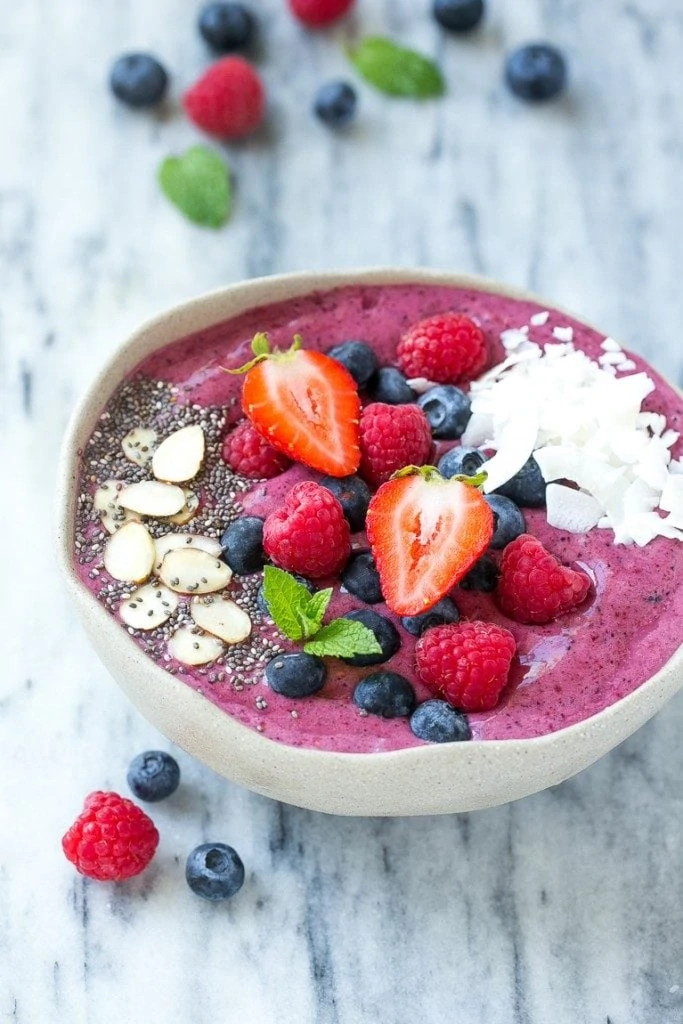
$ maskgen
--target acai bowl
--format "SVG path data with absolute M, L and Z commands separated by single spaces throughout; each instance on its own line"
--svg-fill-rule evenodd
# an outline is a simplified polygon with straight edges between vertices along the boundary
M 382 269 L 273 277 L 238 284 L 184 304 L 143 326 L 114 354 L 77 409 L 64 444 L 60 483 L 60 558 L 78 613 L 100 658 L 139 710 L 168 737 L 219 773 L 258 792 L 299 806 L 339 814 L 386 815 L 442 813 L 490 807 L 553 786 L 586 767 L 639 728 L 683 683 L 681 633 L 683 560 L 680 471 L 681 397 L 655 371 L 612 339 L 540 299 L 487 281 L 431 271 Z M 300 383 L 312 369 L 296 353 L 320 353 L 343 368 L 328 393 L 358 404 L 339 407 L 318 433 L 303 407 L 282 434 L 282 395 L 267 373 L 246 403 L 247 364 L 270 366 L 266 349 L 293 353 L 293 378 Z M 398 557 L 406 546 L 399 506 L 414 516 L 422 492 L 442 487 L 463 487 L 473 539 L 453 565 L 453 542 L 416 555 L 412 568 Z M 453 695 L 459 680 L 441 680 L 425 665 L 442 629 L 446 662 L 472 623 L 485 623 L 493 642 L 499 661 L 497 692 L 473 701 Z M 538 556 L 529 543 L 542 546 L 546 574 L 575 593 L 553 619 L 515 591 L 514 572 Z M 321 629 L 349 616 L 378 637 L 379 654 L 306 654 Z M 452 314 L 462 318 L 464 363 L 418 373 L 433 323 Z M 307 615 L 310 635 L 283 632 L 283 617 L 299 601 Z M 366 508 L 350 508 L 338 480 L 364 482 Z M 348 353 L 327 355 L 352 341 L 369 346 L 375 365 L 356 364 Z M 255 424 L 273 443 L 265 454 L 245 428 Z M 429 499 L 422 532 L 442 527 Z M 475 661 L 489 639 L 470 636 Z M 355 457 L 349 430 L 365 430 Z M 481 453 L 473 462 L 457 461 L 465 449 Z M 385 460 L 382 430 L 395 440 Z M 456 474 L 436 473 L 451 457 Z M 379 440 L 368 429 L 374 412 Z

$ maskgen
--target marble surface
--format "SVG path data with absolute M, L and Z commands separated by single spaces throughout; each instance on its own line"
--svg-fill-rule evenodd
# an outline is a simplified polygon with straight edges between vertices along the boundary
M 312 37 L 293 23 L 282 0 L 254 3 L 264 21 L 261 61 L 271 100 L 268 126 L 253 139 L 225 150 L 237 180 L 233 222 L 218 234 L 191 227 L 166 203 L 154 180 L 160 158 L 199 140 L 177 110 L 178 95 L 208 60 L 193 27 L 195 5 L 175 0 L 30 0 L 4 5 L 0 30 L 4 155 L 0 170 L 0 247 L 3 449 L 6 466 L 2 671 L 0 687 L 0 1020 L 29 1024 L 216 1024 L 438 1024 L 680 1024 L 683 1018 L 682 694 L 638 734 L 577 779 L 513 805 L 467 816 L 387 820 L 331 818 L 276 804 L 230 785 L 178 752 L 184 781 L 177 795 L 152 811 L 162 835 L 159 856 L 143 877 L 117 888 L 84 882 L 63 859 L 58 840 L 90 789 L 124 788 L 127 763 L 141 749 L 168 745 L 134 711 L 94 657 L 64 595 L 53 561 L 51 502 L 58 443 L 74 401 L 104 357 L 139 320 L 183 298 L 242 277 L 292 269 L 396 263 L 480 272 L 536 290 L 587 315 L 681 384 L 683 168 L 683 7 L 671 0 L 490 0 L 487 25 L 468 41 L 441 37 L 427 15 L 427 0 L 358 0 L 356 16 L 342 29 Z M 310 96 L 319 80 L 347 73 L 340 43 L 360 31 L 389 33 L 439 56 L 450 87 L 444 101 L 422 105 L 386 99 L 362 87 L 359 124 L 343 138 L 330 134 L 310 118 Z M 499 77 L 504 49 L 533 37 L 548 37 L 567 49 L 573 82 L 567 99 L 547 109 L 528 109 L 506 94 Z M 135 115 L 115 106 L 104 85 L 109 61 L 124 48 L 155 49 L 173 72 L 172 102 L 159 116 Z M 186 889 L 182 867 L 188 850 L 207 838 L 233 843 L 247 864 L 247 884 L 228 906 L 205 905 Z

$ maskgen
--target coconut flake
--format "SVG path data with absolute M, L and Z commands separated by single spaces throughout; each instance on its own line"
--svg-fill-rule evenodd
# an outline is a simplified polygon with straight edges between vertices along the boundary
M 601 347 L 604 351 L 609 352 L 622 352 L 621 346 L 616 340 L 610 337 L 606 337 L 601 343 Z
M 532 315 L 530 318 L 530 324 L 534 326 L 542 326 L 546 324 L 548 320 L 550 315 L 549 311 L 543 311 Z
M 562 484 L 552 483 L 546 487 L 547 515 L 548 522 L 551 526 L 573 533 L 585 533 L 596 526 L 602 515 L 601 505 L 589 494 Z
M 552 329 L 552 335 L 561 341 L 570 343 L 573 341 L 574 331 L 571 326 L 557 326 Z

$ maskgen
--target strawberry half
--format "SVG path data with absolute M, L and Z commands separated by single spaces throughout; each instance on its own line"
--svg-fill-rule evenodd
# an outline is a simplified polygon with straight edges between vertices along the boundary
M 490 508 L 475 485 L 481 482 L 480 478 L 443 478 L 434 467 L 408 467 L 381 486 L 370 502 L 366 522 L 366 530 L 380 577 L 381 587 L 387 606 L 398 615 L 417 615 L 432 607 L 463 577 L 488 547 L 493 531 L 493 516 Z
M 331 476 L 342 477 L 355 473 L 360 463 L 359 430 L 360 402 L 355 381 L 341 364 L 320 352 L 303 350 L 300 336 L 295 336 L 293 346 L 287 351 L 271 350 L 266 334 L 257 334 L 251 344 L 255 358 L 239 370 L 227 371 L 233 373 L 246 373 L 242 395 L 243 411 L 258 432 L 270 445 L 294 460 Z

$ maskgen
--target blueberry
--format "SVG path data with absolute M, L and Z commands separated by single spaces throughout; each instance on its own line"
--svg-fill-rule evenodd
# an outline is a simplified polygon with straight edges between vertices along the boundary
M 475 476 L 479 471 L 486 460 L 486 456 L 477 448 L 457 446 L 450 450 L 439 459 L 437 467 L 442 476 L 449 479 L 456 475 Z
M 410 682 L 401 675 L 394 672 L 381 671 L 368 676 L 356 685 L 353 695 L 353 701 L 360 708 L 368 712 L 385 718 L 408 717 L 413 711 L 416 701 L 415 692 Z
M 213 50 L 222 53 L 245 49 L 251 44 L 256 30 L 256 21 L 252 12 L 241 3 L 229 2 L 212 2 L 204 6 L 199 14 L 198 27 L 201 35 Z
M 270 617 L 270 612 L 264 597 L 263 583 L 261 585 L 257 593 L 257 605 L 260 611 L 265 615 Z M 312 594 L 315 593 L 316 587 L 311 581 L 294 573 L 294 578 Z
M 523 514 L 517 505 L 508 498 L 498 494 L 490 494 L 484 496 L 494 514 L 494 532 L 490 544 L 491 548 L 500 549 L 505 547 L 518 536 L 526 532 L 526 522 Z
M 143 53 L 131 53 L 120 56 L 113 64 L 110 74 L 110 86 L 113 93 L 120 101 L 133 108 L 142 108 L 154 106 L 162 100 L 168 86 L 168 76 L 162 65 L 151 55 Z
M 327 672 L 326 666 L 320 657 L 305 653 L 280 654 L 270 660 L 266 667 L 266 681 L 273 691 L 286 697 L 297 698 L 309 696 L 319 691 L 325 684 Z
M 465 590 L 471 590 L 483 592 L 492 592 L 496 587 L 499 576 L 499 571 L 495 563 L 491 557 L 487 555 L 483 555 L 460 581 L 460 587 Z
M 224 532 L 220 541 L 223 550 L 222 555 L 223 559 L 236 575 L 247 575 L 258 571 L 264 566 L 265 556 L 262 546 L 264 519 L 254 516 L 243 516 L 231 524 Z
M 319 480 L 320 485 L 326 488 L 335 496 L 342 506 L 343 511 L 352 532 L 364 529 L 366 516 L 371 496 L 371 492 L 367 484 L 359 477 L 354 475 L 340 478 L 325 476 Z
M 495 492 L 511 499 L 519 506 L 537 508 L 545 506 L 546 502 L 546 484 L 537 461 L 532 455 L 520 470 L 513 477 L 500 487 Z
M 316 93 L 313 108 L 315 115 L 325 124 L 334 128 L 342 128 L 347 126 L 354 120 L 357 104 L 357 95 L 355 89 L 345 81 L 331 81 L 321 86 Z
M 368 604 L 378 603 L 384 600 L 380 585 L 379 575 L 371 551 L 363 551 L 352 556 L 341 573 L 341 581 L 346 590 Z
M 363 389 L 377 369 L 377 361 L 374 351 L 363 341 L 351 340 L 333 347 L 326 354 L 340 363 L 346 368 L 359 386 Z
M 127 778 L 128 785 L 136 797 L 147 802 L 154 802 L 167 798 L 175 792 L 180 782 L 180 770 L 177 762 L 171 755 L 163 751 L 152 750 L 143 753 L 134 758 L 129 767 Z
M 383 663 L 391 658 L 398 650 L 400 646 L 400 636 L 395 626 L 385 617 L 369 609 L 361 609 L 345 614 L 344 618 L 361 623 L 373 632 L 381 648 L 381 652 L 376 654 L 357 655 L 341 659 L 348 664 L 360 667 Z
M 505 75 L 508 86 L 515 95 L 522 99 L 533 101 L 544 101 L 554 98 L 564 89 L 567 78 L 567 70 L 565 58 L 556 47 L 542 42 L 523 46 L 513 51 L 507 58 L 505 69 Z
M 439 439 L 455 439 L 460 437 L 464 431 L 471 416 L 471 404 L 467 395 L 458 388 L 452 385 L 439 385 L 432 388 L 420 396 L 416 404 L 423 410 L 430 425 L 433 437 Z
M 466 32 L 477 26 L 483 17 L 484 11 L 484 0 L 434 0 L 432 8 L 434 17 L 441 26 L 452 32 Z
M 367 394 L 373 401 L 396 405 L 416 402 L 417 395 L 409 386 L 405 377 L 399 370 L 393 367 L 381 367 L 370 379 L 367 386 Z
M 232 846 L 222 843 L 204 843 L 192 850 L 187 859 L 186 866 L 186 881 L 193 892 L 204 899 L 214 902 L 230 898 L 240 890 L 244 882 L 245 872 L 242 860 Z
M 402 626 L 411 634 L 420 637 L 425 630 L 433 627 L 457 622 L 460 616 L 457 608 L 450 598 L 445 597 L 430 609 L 420 615 L 403 617 L 401 621 Z
M 446 702 L 438 699 L 431 699 L 419 705 L 413 713 L 410 719 L 410 727 L 415 736 L 425 741 L 438 743 L 471 740 L 471 733 L 468 721 L 465 715 L 458 711 Z

